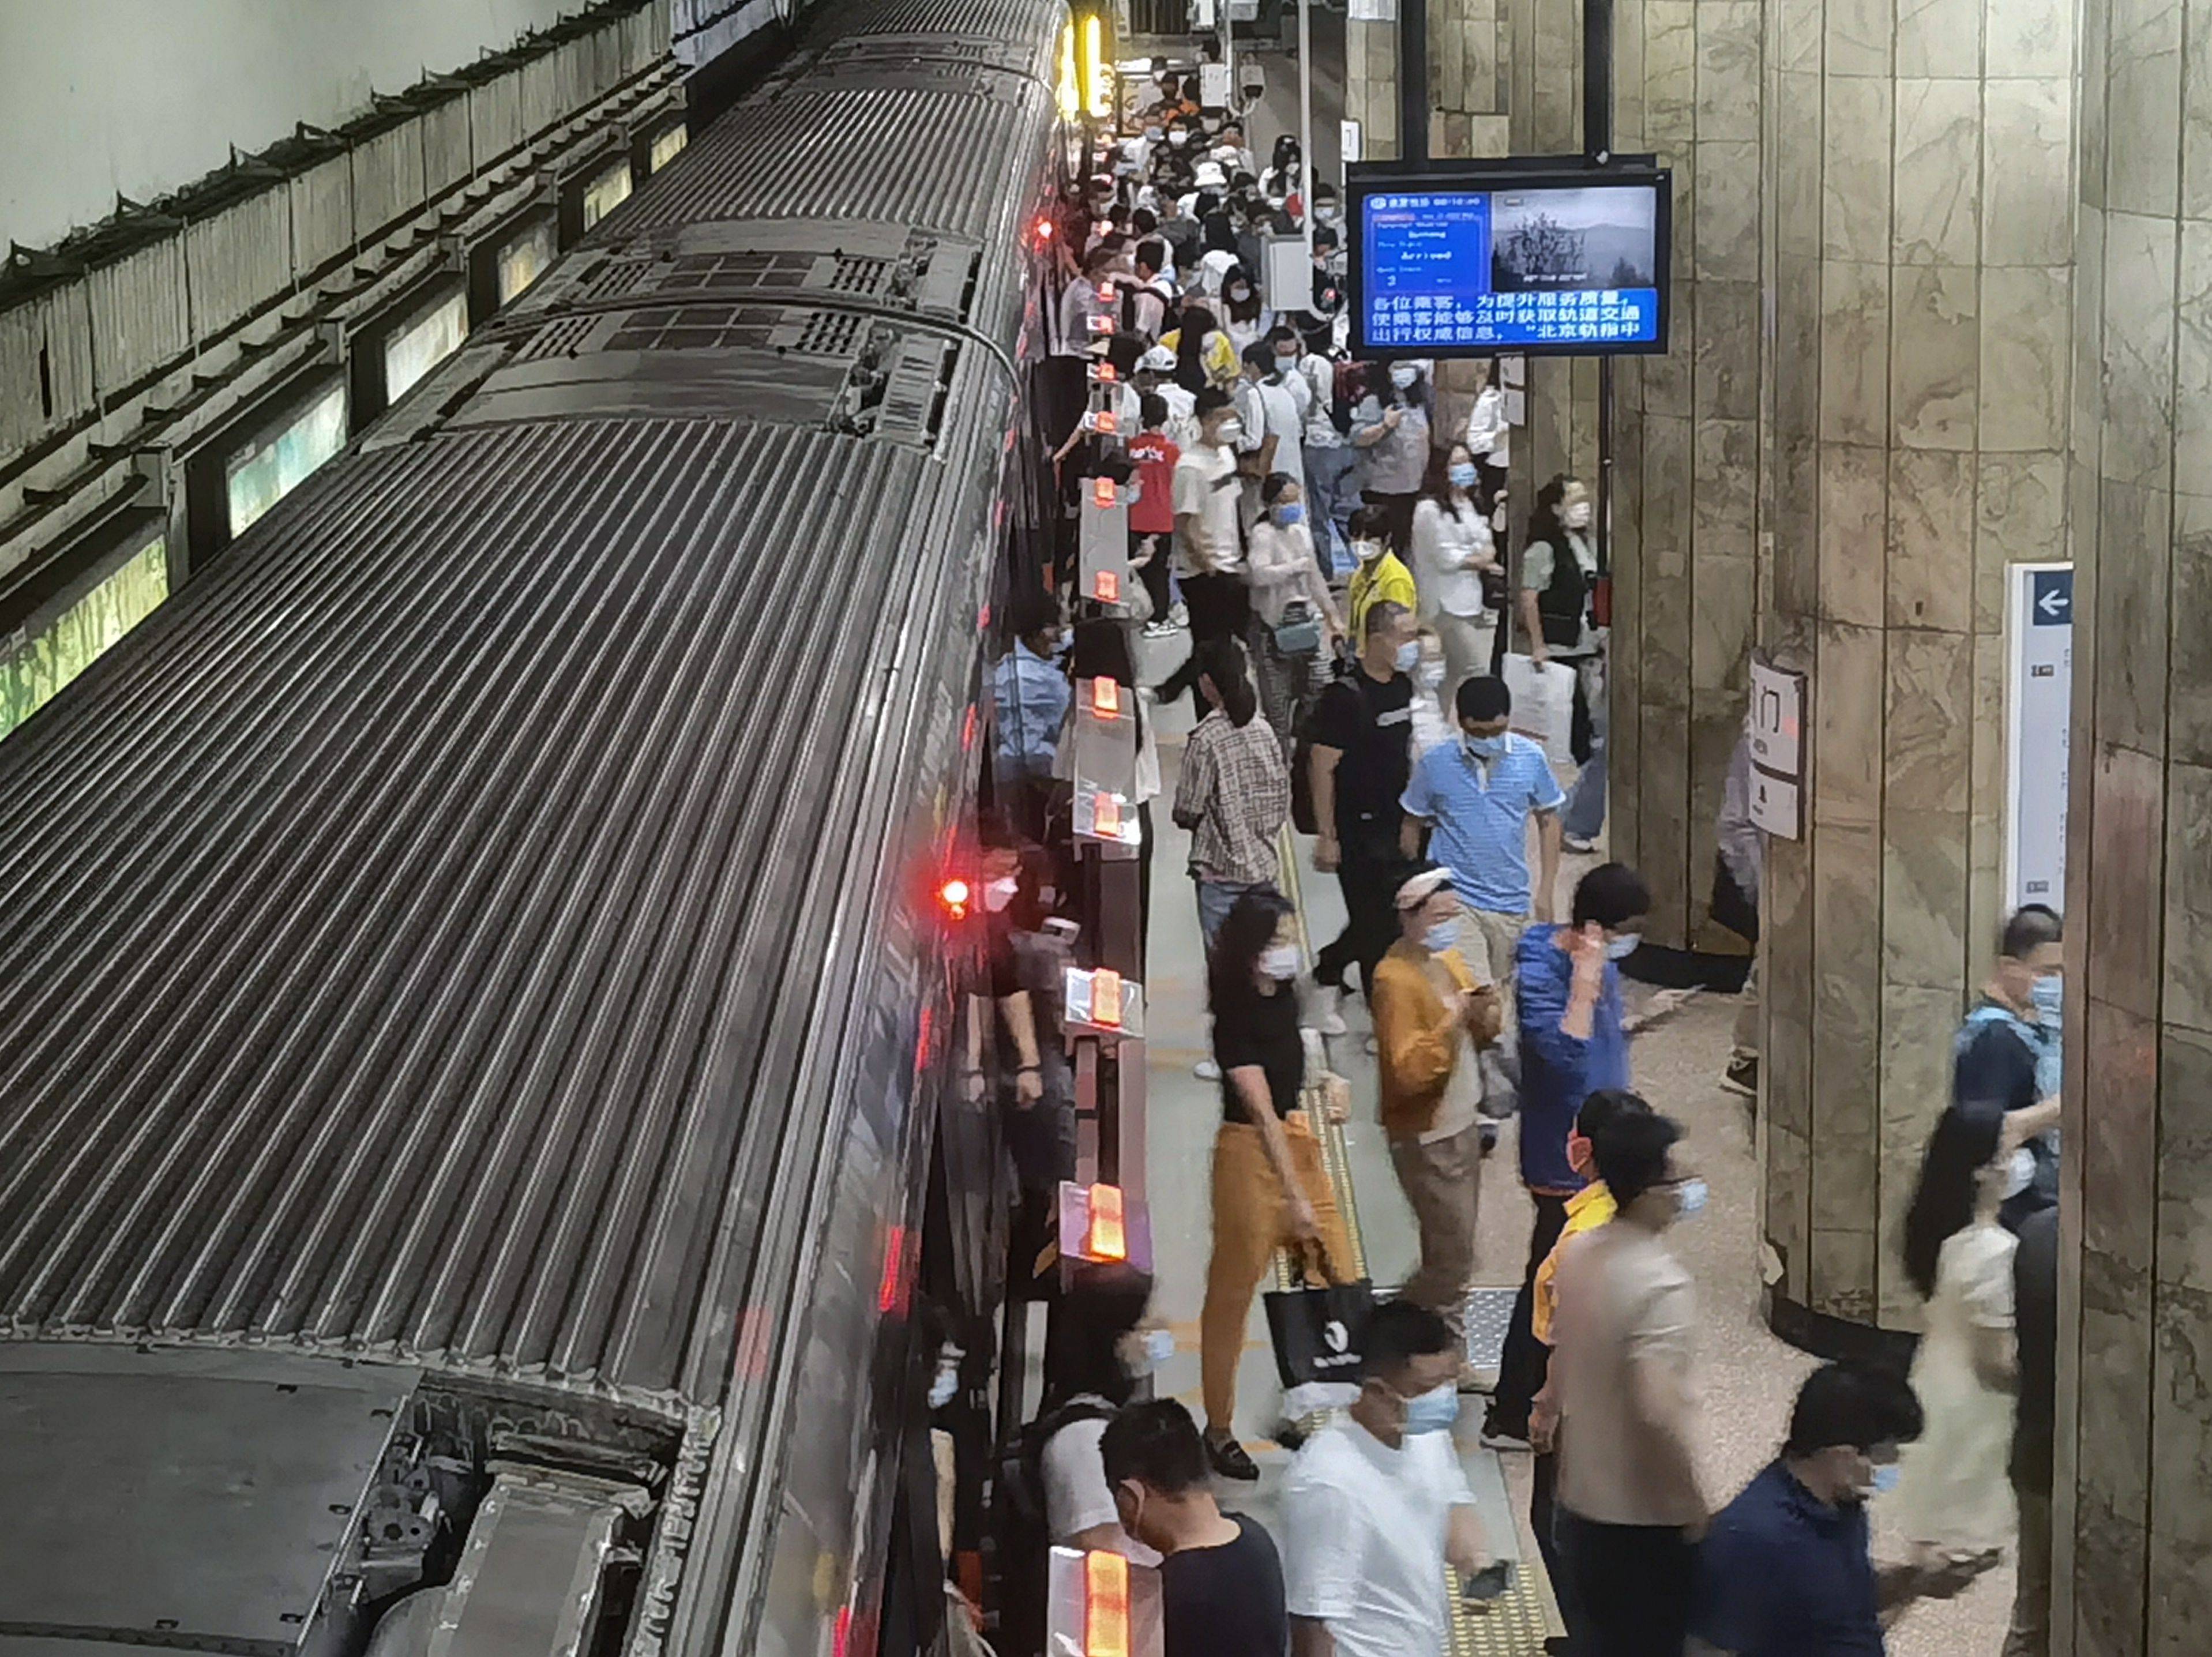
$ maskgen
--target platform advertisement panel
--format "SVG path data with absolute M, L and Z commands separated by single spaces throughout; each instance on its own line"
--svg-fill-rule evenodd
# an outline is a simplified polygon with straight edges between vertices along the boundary
M 1663 352 L 1667 346 L 1671 179 L 1665 168 L 1646 167 L 1535 172 L 1502 163 L 1465 163 L 1414 173 L 1383 165 L 1352 177 L 1353 349 L 1361 355 L 1483 355 L 1500 351 L 1601 355 Z

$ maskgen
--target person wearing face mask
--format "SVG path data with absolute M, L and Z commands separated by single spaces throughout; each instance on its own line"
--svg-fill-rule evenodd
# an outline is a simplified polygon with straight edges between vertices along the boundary
M 1316 836 L 1312 857 L 1316 871 L 1336 873 L 1346 913 L 1346 926 L 1315 960 L 1316 1029 L 1325 1036 L 1346 1034 L 1340 1007 L 1347 968 L 1358 966 L 1363 990 L 1372 1000 L 1379 963 L 1398 935 L 1393 899 L 1399 881 L 1401 802 L 1410 768 L 1413 684 L 1405 662 L 1419 660 L 1411 612 L 1402 604 L 1385 601 L 1373 604 L 1366 610 L 1355 668 L 1325 688 L 1310 724 L 1310 786 Z
M 1340 526 L 1352 503 L 1345 482 L 1354 464 L 1354 455 L 1334 421 L 1334 364 L 1287 322 L 1279 322 L 1268 338 L 1279 383 L 1290 392 L 1300 422 L 1300 448 L 1310 504 L 1316 549 L 1326 577 L 1339 572 L 1338 555 L 1343 549 Z M 1313 322 L 1310 317 L 1299 319 L 1302 326 Z M 1324 329 L 1315 336 L 1326 341 Z
M 1036 1422 L 1037 1472 L 1048 1534 L 1053 1545 L 1119 1552 L 1138 1563 L 1157 1567 L 1161 1557 L 1125 1531 L 1101 1455 L 1101 1441 L 1113 1416 L 1134 1396 L 1139 1378 L 1152 1373 L 1174 1349 L 1173 1336 L 1164 1329 L 1144 1326 L 1153 1282 L 1148 1275 L 1126 1267 L 1086 1266 L 1062 1293 L 1050 1326 L 1045 1388 Z
M 1207 972 L 1215 1066 L 1220 1083 L 1223 1121 L 1216 1137 L 1211 1180 L 1212 1240 L 1200 1320 L 1200 1361 L 1207 1457 L 1217 1475 L 1241 1480 L 1256 1479 L 1258 1468 L 1233 1433 L 1237 1382 L 1254 1295 L 1280 1248 L 1297 1248 L 1310 1276 L 1346 1283 L 1353 1275 L 1348 1236 L 1302 1102 L 1306 1065 L 1295 984 L 1299 962 L 1295 915 L 1288 901 L 1273 890 L 1255 887 L 1238 896 L 1210 941 Z
M 993 671 L 993 699 L 995 726 L 994 772 L 1004 799 L 1011 803 L 1024 828 L 1034 836 L 1042 833 L 1044 789 L 1049 781 L 1059 732 L 1071 698 L 1066 681 L 1058 664 L 1064 633 L 1056 604 L 1040 593 L 1024 604 L 1014 617 L 1015 642 Z
M 1480 384 L 1464 431 L 1463 443 L 1479 468 L 1478 501 L 1486 508 L 1504 484 L 1510 460 L 1510 425 L 1506 416 L 1505 404 L 1494 360 L 1479 363 Z
M 1232 118 L 1222 124 L 1217 138 L 1215 155 L 1231 173 L 1241 173 L 1255 176 L 1258 171 L 1253 154 L 1245 145 L 1242 124 Z
M 1246 459 L 1256 497 L 1257 483 L 1273 472 L 1286 473 L 1303 492 L 1305 482 L 1300 442 L 1301 428 L 1294 395 L 1280 379 L 1273 349 L 1265 340 L 1255 340 L 1243 349 L 1243 378 L 1236 392 L 1240 417 L 1245 427 Z
M 1273 1540 L 1257 1520 L 1219 1508 L 1209 1485 L 1205 1447 L 1187 1408 L 1170 1398 L 1125 1406 L 1103 1429 L 1099 1451 L 1124 1530 L 1160 1556 L 1160 1657 L 1283 1657 L 1288 1638 L 1283 1569 Z
M 1499 568 L 1487 520 L 1474 498 L 1479 482 L 1475 462 L 1464 445 L 1455 445 L 1433 462 L 1413 513 L 1412 532 L 1413 568 L 1422 603 L 1423 619 L 1435 631 L 1444 652 L 1443 677 L 1437 689 L 1440 705 L 1449 711 L 1455 691 L 1489 657 L 1489 629 L 1482 575 Z
M 1518 641 L 1534 662 L 1557 661 L 1575 670 L 1571 744 L 1573 756 L 1592 775 L 1577 780 L 1573 849 L 1587 853 L 1603 821 L 1604 786 L 1601 720 L 1602 636 L 1595 624 L 1593 599 L 1599 574 L 1589 491 L 1577 479 L 1556 476 L 1539 492 L 1522 551 Z
M 1678 1158 L 1679 1125 L 1648 1108 L 1620 1114 L 1591 1142 L 1591 1160 L 1618 1206 L 1614 1219 L 1580 1239 L 1558 1267 L 1553 1385 L 1565 1429 L 1560 1440 L 1555 1537 L 1585 1624 L 1577 1653 L 1591 1657 L 1674 1657 L 1683 1651 L 1694 1601 L 1696 1549 L 1711 1513 L 1697 1472 L 1692 1339 L 1697 1314 L 1692 1278 L 1667 1243 L 1670 1227 L 1704 1205 L 1704 1183 L 1687 1174 Z
M 1197 264 L 1201 249 L 1201 228 L 1176 193 L 1166 189 L 1158 192 L 1159 198 L 1158 238 L 1168 246 L 1175 269 L 1179 272 L 1188 270 Z
M 1241 358 L 1247 358 L 1255 348 L 1266 350 L 1261 343 L 1274 324 L 1273 313 L 1266 307 L 1248 267 L 1240 262 L 1226 271 L 1222 288 L 1225 327 Z M 1260 369 L 1262 377 L 1273 372 L 1272 351 L 1267 351 Z
M 1199 441 L 1182 450 L 1174 473 L 1175 534 L 1171 568 L 1180 582 L 1191 634 L 1192 653 L 1156 690 L 1162 706 L 1174 702 L 1198 681 L 1200 652 L 1211 643 L 1243 638 L 1249 628 L 1249 598 L 1243 555 L 1239 458 L 1245 428 L 1228 396 L 1210 387 L 1198 394 L 1194 404 L 1200 430 Z
M 1522 931 L 1514 954 L 1512 998 L 1519 1059 L 1519 1171 L 1534 1210 L 1526 1269 L 1501 1356 L 1499 1378 L 1485 1419 L 1484 1437 L 1494 1448 L 1528 1448 L 1531 1404 L 1546 1377 L 1546 1357 L 1533 1330 L 1534 1278 L 1565 1228 L 1568 1202 L 1585 1183 L 1568 1154 L 1568 1139 L 1582 1104 L 1593 1092 L 1630 1087 L 1627 1031 L 1617 962 L 1634 950 L 1651 900 L 1643 878 L 1622 864 L 1607 864 L 1586 873 L 1575 887 L 1569 925 L 1535 922 Z
M 1955 1592 L 1955 1585 L 1910 1564 L 1876 1570 L 1869 1554 L 1869 1497 L 1893 1484 L 1901 1447 L 1920 1436 L 1923 1411 L 1900 1376 L 1873 1366 L 1831 1363 L 1813 1372 L 1799 1389 L 1782 1452 L 1716 1516 L 1700 1551 L 1695 1628 L 1705 1648 L 1728 1657 L 1880 1657 L 1885 1625 L 1913 1599 Z
M 1532 1402 L 1530 1441 L 1534 1454 L 1528 1520 L 1568 1631 L 1567 1650 L 1583 1625 L 1572 1581 L 1561 1560 L 1556 1541 L 1557 1444 L 1559 1429 L 1556 1391 L 1548 1375 L 1549 1355 L 1553 1344 L 1558 1302 L 1557 1276 L 1560 1260 L 1578 1238 L 1612 1221 L 1618 1207 L 1604 1181 L 1595 1176 L 1592 1141 L 1624 1114 L 1650 1108 L 1638 1096 L 1624 1090 L 1600 1089 L 1583 1101 L 1567 1142 L 1568 1162 L 1588 1182 L 1568 1203 L 1562 1232 L 1533 1278 L 1531 1333 L 1545 1355 L 1547 1381 Z
M 1371 391 L 1360 401 L 1354 413 L 1351 442 L 1363 455 L 1362 489 L 1365 501 L 1385 510 L 1393 543 L 1401 547 L 1408 544 L 1413 509 L 1430 458 L 1430 428 L 1420 364 L 1402 359 L 1389 365 L 1387 397 Z
M 1979 1102 L 1950 1107 L 1939 1117 L 1929 1141 L 1903 1230 L 1903 1260 L 1908 1278 L 1926 1302 L 1923 1332 L 1910 1376 L 1927 1419 L 1925 1435 L 1905 1458 L 1892 1514 L 1917 1561 L 1975 1574 L 1995 1564 L 2014 1530 L 2014 1498 L 2008 1472 L 2017 1369 L 2014 1263 L 2017 1241 L 1998 1221 L 2018 1138 L 1998 1105 Z
M 1187 740 L 1172 810 L 1175 822 L 1192 834 L 1190 861 L 1202 932 L 1210 949 L 1231 907 L 1247 893 L 1274 890 L 1279 875 L 1276 840 L 1289 814 L 1288 774 L 1277 736 L 1258 713 L 1256 699 L 1248 680 L 1243 646 L 1232 636 L 1206 640 L 1193 652 L 1199 689 L 1208 710 Z
M 1276 470 L 1261 483 L 1261 512 L 1249 537 L 1249 569 L 1255 623 L 1251 635 L 1253 661 L 1263 711 L 1289 757 L 1299 713 L 1305 705 L 1313 665 L 1328 658 L 1343 631 L 1335 604 L 1315 559 L 1304 493 L 1290 472 Z M 1317 624 L 1318 631 L 1310 640 L 1299 636 L 1296 650 L 1285 646 L 1283 634 Z
M 2062 926 L 2059 916 L 2046 906 L 2031 903 L 2010 916 L 2000 938 L 1996 962 L 1981 998 L 1966 1016 L 1955 1041 L 1952 1096 L 1954 1105 L 1986 1104 L 2003 1109 L 2017 1144 L 2002 1218 L 2014 1230 L 2033 1211 L 2057 1205 L 2059 1168 L 2058 1098 L 2062 1065 L 2060 1029 L 2063 993 Z
M 1474 1276 L 1480 1164 L 1483 1154 L 1480 1050 L 1497 1040 L 1503 1021 L 1498 991 L 1473 969 L 1458 946 L 1467 929 L 1449 870 L 1431 866 L 1407 877 L 1395 895 L 1401 935 L 1376 967 L 1371 1011 L 1377 1042 L 1380 1115 L 1394 1170 L 1417 1221 L 1421 1266 L 1399 1290 L 1401 1297 L 1437 1313 L 1464 1344 L 1464 1313 Z M 1471 1386 L 1471 1369 L 1458 1379 Z
M 1048 909 L 1042 895 L 1051 881 L 1048 859 L 1002 809 L 981 813 L 978 828 L 981 848 L 978 873 L 987 980 L 969 997 L 964 1028 L 967 1096 L 977 1104 L 997 1094 L 1004 1138 L 1018 1177 L 1024 1222 L 1039 1222 L 1048 1212 L 1060 1181 L 1073 1176 L 1075 1147 L 1073 1114 L 1058 1017 L 1056 962 L 1040 935 Z
M 1438 1314 L 1402 1296 L 1377 1305 L 1359 1336 L 1360 1393 L 1343 1418 L 1332 1421 L 1299 1449 L 1284 1487 L 1284 1529 L 1290 1544 L 1285 1566 L 1292 1657 L 1440 1657 L 1451 1648 L 1447 1567 L 1473 1575 L 1486 1563 L 1474 1497 L 1452 1440 L 1463 1346 Z
M 1418 609 L 1418 591 L 1412 574 L 1390 545 L 1389 517 L 1380 507 L 1366 506 L 1353 511 L 1348 529 L 1357 566 L 1346 583 L 1346 616 L 1353 636 L 1364 636 L 1366 615 L 1374 605 L 1383 603 L 1398 604 L 1411 613 Z M 1419 665 L 1419 647 L 1416 642 L 1408 671 Z

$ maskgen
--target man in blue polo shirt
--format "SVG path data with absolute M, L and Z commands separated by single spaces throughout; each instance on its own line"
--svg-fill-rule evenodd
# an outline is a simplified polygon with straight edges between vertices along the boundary
M 1919 1435 L 1922 1410 L 1910 1386 L 1896 1374 L 1871 1368 L 1831 1363 L 1813 1373 L 1799 1391 L 1784 1451 L 1713 1519 L 1701 1551 L 1692 1650 L 1739 1657 L 1882 1657 L 1885 1626 L 1911 1599 L 1955 1594 L 1966 1579 L 1907 1565 L 1876 1570 L 1869 1557 L 1867 1498 L 1893 1482 L 1899 1444 Z
M 1462 738 L 1431 748 L 1416 762 L 1402 798 L 1401 851 L 1410 859 L 1419 856 L 1421 833 L 1430 832 L 1429 857 L 1449 871 L 1464 907 L 1458 952 L 1480 982 L 1495 986 L 1501 995 L 1505 1034 L 1500 1045 L 1485 1052 L 1485 1117 L 1494 1120 L 1512 1114 L 1516 1019 L 1511 995 L 1516 947 L 1530 920 L 1552 921 L 1562 839 L 1560 809 L 1565 798 L 1539 744 L 1508 731 L 1510 694 L 1502 679 L 1485 675 L 1463 681 L 1455 698 Z M 1528 866 L 1528 826 L 1533 815 L 1539 826 L 1539 874 L 1533 884 Z

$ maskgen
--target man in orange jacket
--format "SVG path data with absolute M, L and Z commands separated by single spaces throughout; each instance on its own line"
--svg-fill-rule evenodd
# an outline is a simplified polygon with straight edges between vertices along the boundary
M 1498 1039 L 1503 1009 L 1495 986 L 1480 983 L 1456 949 L 1462 908 L 1448 870 L 1431 866 L 1405 880 L 1395 897 L 1401 935 L 1376 968 L 1371 1003 L 1381 1086 L 1380 1114 L 1397 1176 L 1418 1222 L 1422 1265 L 1400 1291 L 1406 1298 L 1442 1314 L 1463 1341 L 1465 1308 L 1474 1272 L 1481 1143 L 1480 1106 L 1484 1093 L 1477 1053 Z M 1462 1385 L 1474 1379 L 1463 1366 Z

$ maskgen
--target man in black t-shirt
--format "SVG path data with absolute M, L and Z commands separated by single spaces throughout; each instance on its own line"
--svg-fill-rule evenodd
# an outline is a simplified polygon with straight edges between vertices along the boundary
M 1316 870 L 1336 871 L 1348 916 L 1345 931 L 1317 956 L 1313 974 L 1323 1000 L 1316 1025 L 1325 1035 L 1344 1033 L 1336 1005 L 1347 966 L 1358 962 L 1364 992 L 1372 997 L 1373 972 L 1399 933 L 1393 899 L 1398 883 L 1402 794 L 1410 773 L 1413 684 L 1404 657 L 1418 653 L 1414 617 L 1403 605 L 1378 601 L 1367 610 L 1357 669 L 1325 689 L 1311 718 L 1311 795 L 1318 835 L 1313 855 Z
M 1127 1405 L 1108 1423 L 1099 1448 L 1124 1530 L 1162 1555 L 1162 1657 L 1286 1657 L 1289 1628 L 1280 1559 L 1272 1537 L 1255 1520 L 1219 1509 L 1209 1487 L 1206 1456 L 1198 1428 L 1185 1406 L 1171 1399 Z

